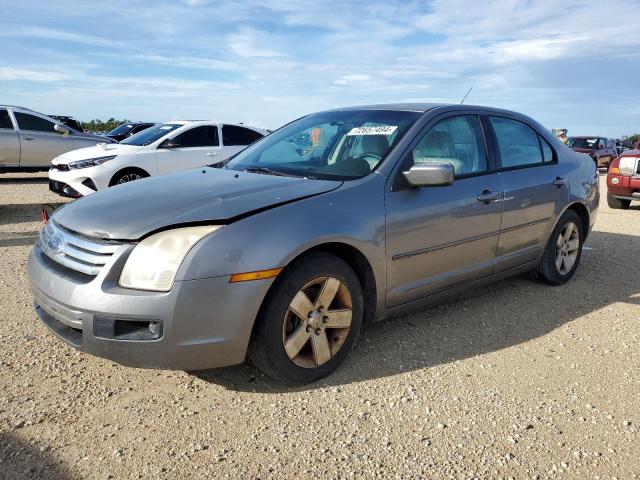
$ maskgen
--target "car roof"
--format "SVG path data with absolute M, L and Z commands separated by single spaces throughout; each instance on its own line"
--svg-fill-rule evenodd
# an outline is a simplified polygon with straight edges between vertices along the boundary
M 583 135 L 581 136 L 569 136 L 568 138 L 580 139 L 595 138 L 608 138 L 600 135 Z
M 482 111 L 498 113 L 503 113 L 522 117 L 527 116 L 521 113 L 504 109 L 493 107 L 468 104 L 440 103 L 391 103 L 387 104 L 377 104 L 343 107 L 327 110 L 327 112 L 336 111 L 376 110 L 384 110 L 407 111 L 424 113 L 428 111 L 441 108 L 453 109 L 457 110 Z

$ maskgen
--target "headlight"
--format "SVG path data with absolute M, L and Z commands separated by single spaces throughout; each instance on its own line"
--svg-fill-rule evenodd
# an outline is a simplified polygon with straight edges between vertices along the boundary
M 109 156 L 99 157 L 83 160 L 81 160 L 69 163 L 68 165 L 70 169 L 78 169 L 91 167 L 99 165 L 115 158 L 118 155 L 113 155 Z
M 167 291 L 171 290 L 177 271 L 187 254 L 194 245 L 205 236 L 223 227 L 218 225 L 216 226 L 205 226 L 178 228 L 157 233 L 141 241 L 133 250 L 127 260 L 119 280 L 120 287 L 156 291 Z

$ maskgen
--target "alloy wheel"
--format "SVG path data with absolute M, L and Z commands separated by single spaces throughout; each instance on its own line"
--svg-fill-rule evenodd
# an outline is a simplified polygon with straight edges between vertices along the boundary
M 141 175 L 134 173 L 128 173 L 130 174 L 125 174 L 120 177 L 117 183 L 117 184 L 121 184 L 141 179 L 142 177 Z
M 562 275 L 568 274 L 572 269 L 577 259 L 580 243 L 579 231 L 576 225 L 572 222 L 568 222 L 561 230 L 556 243 L 556 256 L 555 263 L 557 271 Z
M 346 285 L 336 278 L 332 277 L 319 277 L 306 284 L 293 298 L 285 315 L 283 325 L 283 341 L 285 350 L 290 360 L 299 366 L 306 368 L 314 368 L 324 364 L 337 354 L 347 339 L 352 320 L 352 302 L 351 295 Z

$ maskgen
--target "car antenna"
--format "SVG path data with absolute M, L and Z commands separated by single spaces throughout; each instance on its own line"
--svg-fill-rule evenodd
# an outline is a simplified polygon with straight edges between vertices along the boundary
M 471 86 L 465 95 L 462 99 L 460 103 L 461 104 L 463 104 L 466 99 L 470 93 L 473 87 L 474 86 Z

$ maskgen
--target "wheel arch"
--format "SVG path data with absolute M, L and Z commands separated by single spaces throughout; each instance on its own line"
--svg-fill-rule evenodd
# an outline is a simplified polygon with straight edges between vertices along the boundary
M 589 234 L 590 220 L 590 215 L 588 210 L 586 206 L 580 202 L 576 202 L 569 205 L 564 211 L 573 210 L 580 218 L 584 234 L 584 239 L 585 241 Z
M 339 242 L 328 242 L 315 245 L 300 252 L 288 262 L 280 276 L 286 275 L 287 268 L 296 262 L 301 258 L 313 252 L 321 252 L 331 254 L 339 258 L 352 268 L 361 283 L 364 299 L 363 323 L 373 323 L 376 315 L 377 303 L 377 290 L 375 273 L 369 261 L 363 253 L 357 248 L 347 243 Z M 271 293 L 276 283 L 275 281 L 269 289 L 263 300 L 263 304 Z
M 131 172 L 132 173 L 138 173 L 145 177 L 149 177 L 151 174 L 144 169 L 139 167 L 134 167 L 128 166 L 120 169 L 114 173 L 109 181 L 109 187 L 116 185 L 115 181 L 119 176 L 125 173 Z

